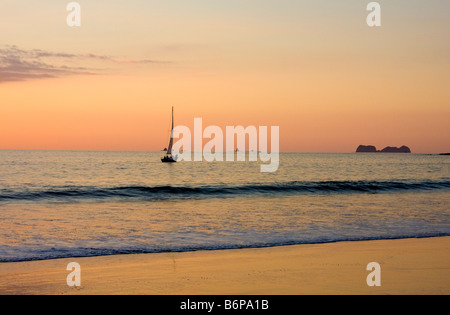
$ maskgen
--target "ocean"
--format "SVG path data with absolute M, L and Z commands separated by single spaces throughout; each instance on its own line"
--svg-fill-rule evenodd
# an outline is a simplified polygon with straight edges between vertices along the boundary
M 274 173 L 260 173 L 259 162 L 183 162 L 172 164 L 161 163 L 162 152 L 93 152 L 71 151 L 14 151 L 2 150 L 0 156 L 0 262 L 6 262 L 106 255 L 265 247 L 285 245 L 400 238 L 450 236 L 450 160 L 448 156 L 408 154 L 324 154 L 280 153 L 280 169 Z

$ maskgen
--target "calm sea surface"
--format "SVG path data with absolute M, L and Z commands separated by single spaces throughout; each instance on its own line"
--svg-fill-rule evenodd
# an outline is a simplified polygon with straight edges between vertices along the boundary
M 261 173 L 257 162 L 184 162 L 173 164 L 160 163 L 161 152 L 86 152 L 52 151 L 0 151 L 0 262 L 99 255 L 274 246 L 292 244 L 450 235 L 450 157 L 430 155 L 374 154 L 280 154 L 280 169 L 275 173 Z

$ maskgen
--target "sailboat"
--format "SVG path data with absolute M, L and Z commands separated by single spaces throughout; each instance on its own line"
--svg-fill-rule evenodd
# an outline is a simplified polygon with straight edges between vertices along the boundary
M 164 163 L 173 163 L 177 162 L 177 156 L 174 157 L 172 154 L 173 143 L 174 127 L 174 109 L 172 106 L 172 123 L 171 134 L 169 144 L 166 155 L 160 160 Z

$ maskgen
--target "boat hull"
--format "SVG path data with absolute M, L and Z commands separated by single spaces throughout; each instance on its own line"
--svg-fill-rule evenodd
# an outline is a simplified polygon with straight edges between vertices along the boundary
M 166 156 L 164 157 L 160 160 L 164 163 L 175 163 L 177 162 L 176 159 L 175 159 L 172 157 Z

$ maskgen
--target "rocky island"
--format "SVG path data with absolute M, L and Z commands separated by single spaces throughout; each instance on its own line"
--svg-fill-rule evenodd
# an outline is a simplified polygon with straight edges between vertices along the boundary
M 395 147 L 387 147 L 382 150 L 377 150 L 375 146 L 369 145 L 361 145 L 357 148 L 356 153 L 411 153 L 411 151 L 409 147 L 405 146 L 399 147 L 401 148 Z

